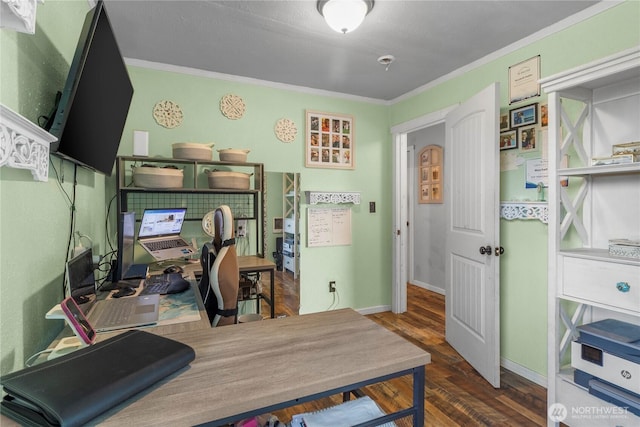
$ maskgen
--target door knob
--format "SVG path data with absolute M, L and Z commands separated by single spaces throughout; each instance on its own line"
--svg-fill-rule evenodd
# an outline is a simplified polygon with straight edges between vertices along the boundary
M 504 254 L 504 248 L 501 246 L 495 248 L 495 256 L 499 256 L 503 254 Z
M 484 247 L 480 247 L 479 250 L 480 254 L 485 255 L 485 254 L 490 255 L 491 255 L 492 249 L 493 248 L 489 245 L 488 245 Z

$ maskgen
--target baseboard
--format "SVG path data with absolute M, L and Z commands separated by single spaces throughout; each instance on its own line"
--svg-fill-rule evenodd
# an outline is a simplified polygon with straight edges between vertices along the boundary
M 436 293 L 443 295 L 445 295 L 445 290 L 441 288 L 431 285 L 427 283 L 415 280 L 414 280 L 410 282 L 411 284 Z
M 358 309 L 355 310 L 362 315 L 366 315 L 379 313 L 389 311 L 391 311 L 391 306 L 389 305 L 385 305 L 381 306 L 377 306 Z
M 501 366 L 510 371 L 547 389 L 547 377 L 540 374 L 525 367 L 507 359 L 501 357 Z

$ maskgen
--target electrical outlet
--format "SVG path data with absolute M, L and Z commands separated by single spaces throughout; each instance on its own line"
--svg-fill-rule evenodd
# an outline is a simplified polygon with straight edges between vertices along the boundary
M 329 292 L 336 292 L 336 285 L 335 281 L 330 281 L 329 284 Z

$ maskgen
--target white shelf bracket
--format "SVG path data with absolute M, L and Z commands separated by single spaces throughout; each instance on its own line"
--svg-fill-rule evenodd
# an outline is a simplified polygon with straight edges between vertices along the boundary
M 334 192 L 312 191 L 305 191 L 306 198 L 308 204 L 315 205 L 319 203 L 339 204 L 346 203 L 360 204 L 360 192 Z
M 48 181 L 48 176 L 50 143 L 58 139 L 18 114 L 0 103 L 0 168 L 4 166 L 21 169 L 26 169 L 31 171 L 34 179 L 38 181 Z
M 0 0 L 0 27 L 12 29 L 21 32 L 34 35 L 35 31 L 37 3 L 44 3 L 44 0 Z
M 502 202 L 500 206 L 500 217 L 507 220 L 514 220 L 518 219 L 523 220 L 539 220 L 547 225 L 548 221 L 548 204 L 545 202 Z

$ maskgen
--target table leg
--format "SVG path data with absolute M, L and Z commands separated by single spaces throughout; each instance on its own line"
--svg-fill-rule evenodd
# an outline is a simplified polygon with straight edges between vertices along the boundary
M 424 398 L 425 376 L 425 365 L 414 368 L 413 373 L 413 403 L 415 411 L 413 419 L 413 427 L 424 427 Z
M 271 269 L 270 272 L 270 292 L 271 292 L 270 296 L 271 300 L 270 309 L 271 319 L 275 318 L 275 269 Z

